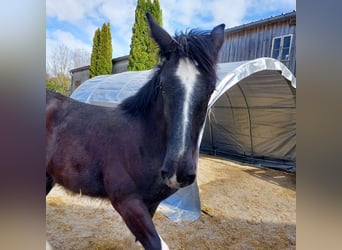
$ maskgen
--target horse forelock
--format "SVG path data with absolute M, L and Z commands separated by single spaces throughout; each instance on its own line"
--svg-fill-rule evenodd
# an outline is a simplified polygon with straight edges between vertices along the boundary
M 176 50 L 179 56 L 188 58 L 193 61 L 202 73 L 208 75 L 214 80 L 216 80 L 216 57 L 217 57 L 214 46 L 210 38 L 210 31 L 202 31 L 194 29 L 186 32 L 175 33 L 174 40 L 176 44 Z

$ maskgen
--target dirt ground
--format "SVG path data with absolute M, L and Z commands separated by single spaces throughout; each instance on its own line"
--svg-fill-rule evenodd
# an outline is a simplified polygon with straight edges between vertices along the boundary
M 174 223 L 157 211 L 154 217 L 154 222 L 158 231 L 171 250 L 194 249 L 296 249 L 296 175 L 273 170 L 256 168 L 215 157 L 202 156 L 199 161 L 198 182 L 200 190 L 201 206 L 202 213 L 199 219 L 190 223 Z M 134 237 L 129 231 L 121 218 L 114 210 L 109 202 L 78 195 L 71 195 L 67 193 L 60 187 L 55 187 L 46 198 L 46 226 L 47 240 L 55 250 L 82 249 L 102 250 L 106 249 L 117 250 L 143 249 L 139 243 L 135 243 Z

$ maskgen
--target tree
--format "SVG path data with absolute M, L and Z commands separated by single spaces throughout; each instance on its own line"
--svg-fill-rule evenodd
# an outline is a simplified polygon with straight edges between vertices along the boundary
M 71 57 L 72 53 L 71 51 L 66 45 L 62 44 L 58 44 L 53 51 L 49 62 L 48 65 L 53 76 L 57 76 L 61 74 L 68 75 L 68 71 L 71 65 Z
M 104 23 L 101 28 L 101 30 L 98 28 L 95 32 L 93 40 L 93 44 L 91 56 L 91 62 L 89 71 L 90 71 L 89 77 L 91 78 L 98 75 L 111 74 L 112 70 L 112 41 L 110 29 L 110 23 Z
M 51 56 L 47 58 L 47 69 L 52 77 L 56 77 L 62 74 L 68 76 L 71 68 L 77 68 L 83 66 L 89 65 L 90 61 L 90 56 L 89 52 L 84 49 L 78 48 L 73 50 L 64 44 L 58 44 L 53 50 Z
M 73 63 L 73 68 L 76 68 L 89 65 L 90 63 L 90 54 L 86 49 L 79 49 L 79 48 L 74 50 L 72 55 Z
M 137 5 L 135 12 L 135 22 L 133 28 L 132 40 L 131 41 L 128 69 L 132 71 L 141 70 L 151 69 L 158 61 L 158 48 L 156 44 L 150 36 L 149 28 L 147 23 L 146 16 L 146 11 L 148 11 L 159 24 L 162 25 L 162 12 L 158 0 L 154 0 L 153 3 L 149 0 L 138 0 Z
M 47 72 L 46 77 L 46 88 L 53 91 L 58 92 L 64 95 L 69 96 L 69 88 L 70 82 L 69 71 L 71 66 L 72 56 L 73 52 L 64 44 L 58 44 L 54 49 L 50 58 L 47 64 L 52 77 L 51 78 Z
M 91 78 L 97 75 L 98 75 L 98 64 L 99 56 L 100 38 L 100 34 L 101 32 L 99 28 L 97 29 L 96 29 L 93 40 L 92 52 L 91 55 L 91 62 L 89 70 L 89 78 Z
M 56 75 L 58 76 L 50 77 L 47 73 L 46 75 L 46 88 L 53 91 L 60 93 L 66 96 L 69 96 L 70 94 L 69 88 L 70 84 L 70 78 L 66 75 L 62 74 Z
M 106 23 L 108 24 L 103 24 L 101 31 L 100 38 L 100 49 L 99 56 L 100 54 L 99 61 L 100 59 L 99 67 L 99 71 L 100 75 L 107 74 L 111 74 L 112 70 L 112 47 L 111 38 L 110 27 L 110 23 Z
M 69 72 L 72 67 L 76 68 L 85 65 L 89 65 L 90 53 L 83 49 L 78 49 L 72 50 L 64 44 L 59 44 L 53 49 L 51 57 L 48 58 L 47 63 L 46 84 L 46 88 L 62 94 L 68 96 L 70 95 L 69 87 L 70 85 L 70 77 Z

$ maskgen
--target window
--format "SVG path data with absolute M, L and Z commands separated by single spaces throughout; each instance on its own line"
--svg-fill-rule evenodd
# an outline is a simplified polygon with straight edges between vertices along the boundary
M 288 61 L 290 56 L 291 47 L 292 41 L 292 34 L 288 34 L 290 35 L 287 35 L 276 37 L 273 38 L 272 43 L 271 57 L 277 59 L 281 61 Z

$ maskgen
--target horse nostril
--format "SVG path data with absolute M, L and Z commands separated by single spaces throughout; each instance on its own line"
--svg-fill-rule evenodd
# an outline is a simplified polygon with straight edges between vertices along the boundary
M 167 179 L 168 178 L 167 173 L 168 175 L 167 171 L 163 170 L 161 170 L 161 175 L 163 179 Z

